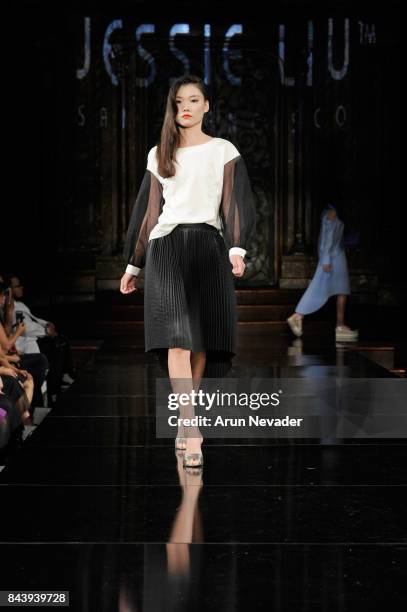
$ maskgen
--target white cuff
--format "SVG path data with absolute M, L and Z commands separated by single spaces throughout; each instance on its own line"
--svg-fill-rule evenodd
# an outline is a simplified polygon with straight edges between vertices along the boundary
M 241 255 L 244 259 L 245 253 L 246 255 L 246 250 L 242 248 L 238 247 L 233 247 L 229 249 L 229 256 L 234 254 Z
M 138 276 L 141 270 L 141 268 L 128 264 L 126 268 L 126 272 L 135 276 Z

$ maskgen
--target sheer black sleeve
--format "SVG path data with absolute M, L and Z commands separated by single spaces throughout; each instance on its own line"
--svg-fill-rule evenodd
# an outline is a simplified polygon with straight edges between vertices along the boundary
M 137 276 L 145 264 L 145 259 L 149 236 L 152 230 L 156 225 L 163 206 L 163 194 L 162 185 L 154 173 L 147 169 L 145 173 L 133 208 L 128 227 L 123 252 L 123 256 L 127 264 L 126 271 Z
M 246 253 L 248 245 L 256 230 L 256 214 L 253 194 L 245 162 L 242 156 L 239 155 L 225 164 L 224 169 L 223 186 L 222 197 L 220 207 L 220 216 L 222 228 L 222 232 L 230 255 L 235 254 L 240 254 L 243 258 Z

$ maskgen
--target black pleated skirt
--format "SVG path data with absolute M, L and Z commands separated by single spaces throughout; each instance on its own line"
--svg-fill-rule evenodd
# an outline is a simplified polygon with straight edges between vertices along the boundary
M 214 226 L 204 223 L 178 224 L 170 234 L 149 241 L 146 254 L 144 297 L 145 352 L 154 354 L 168 376 L 168 348 L 180 347 L 195 352 L 206 351 L 206 365 L 204 377 L 225 376 L 232 364 L 232 358 L 236 354 L 237 332 L 237 305 L 232 270 L 226 245 L 223 238 Z

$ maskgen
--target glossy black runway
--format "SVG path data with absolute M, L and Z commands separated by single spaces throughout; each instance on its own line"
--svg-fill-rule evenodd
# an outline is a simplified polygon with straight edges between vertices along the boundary
M 71 611 L 113 611 L 254 610 L 331 611 L 401 609 L 406 601 L 405 576 L 407 550 L 405 496 L 407 446 L 402 439 L 356 439 L 321 445 L 317 440 L 295 439 L 261 440 L 205 439 L 203 447 L 205 463 L 202 475 L 186 474 L 182 467 L 182 457 L 175 454 L 172 440 L 156 438 L 154 410 L 155 376 L 163 377 L 154 360 L 146 360 L 141 350 L 120 347 L 110 338 L 74 383 L 0 474 L 1 510 L 2 589 L 70 590 Z M 261 349 L 243 350 L 235 360 L 232 376 L 307 376 L 388 377 L 392 374 L 353 350 L 335 347 L 330 338 L 312 338 L 301 344 L 283 336 L 268 339 Z

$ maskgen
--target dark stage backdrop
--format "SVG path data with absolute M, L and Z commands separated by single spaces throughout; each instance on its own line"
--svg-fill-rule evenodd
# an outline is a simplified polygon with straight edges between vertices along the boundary
M 388 3 L 374 10 L 357 3 L 337 3 L 325 8 L 310 2 L 279 2 L 266 18 L 249 5 L 239 11 L 232 3 L 200 6 L 197 13 L 179 2 L 159 11 L 149 2 L 116 3 L 108 11 L 89 3 L 70 7 L 57 14 L 40 3 L 27 3 L 13 19 L 15 27 L 10 35 L 6 121 L 11 137 L 8 162 L 11 189 L 3 207 L 3 249 L 0 269 L 17 269 L 34 288 L 45 277 L 52 289 L 69 292 L 81 286 L 83 292 L 116 287 L 125 267 L 121 254 L 127 222 L 145 169 L 147 150 L 157 143 L 163 116 L 165 99 L 171 79 L 190 71 L 204 77 L 209 87 L 211 110 L 204 131 L 231 140 L 245 157 L 255 195 L 259 230 L 249 249 L 247 275 L 235 285 L 305 287 L 314 267 L 321 209 L 328 201 L 340 204 L 346 224 L 349 257 L 354 285 L 371 292 L 376 286 L 400 285 L 405 229 L 400 222 L 403 173 L 401 164 L 403 109 L 401 57 L 402 49 L 398 3 Z

